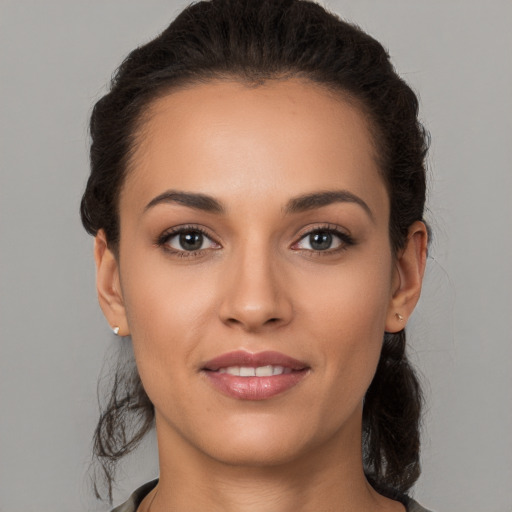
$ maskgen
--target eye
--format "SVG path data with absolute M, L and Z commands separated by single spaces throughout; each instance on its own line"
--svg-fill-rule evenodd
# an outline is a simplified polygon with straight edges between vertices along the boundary
M 332 228 L 318 228 L 304 235 L 297 243 L 293 245 L 292 249 L 319 252 L 336 252 L 354 244 L 353 239 L 347 234 Z
M 169 231 L 163 234 L 158 241 L 158 245 L 162 246 L 167 250 L 173 253 L 179 253 L 180 256 L 185 256 L 192 255 L 200 251 L 211 249 L 216 249 L 220 247 L 217 243 L 210 238 L 204 231 L 198 228 L 184 227 Z

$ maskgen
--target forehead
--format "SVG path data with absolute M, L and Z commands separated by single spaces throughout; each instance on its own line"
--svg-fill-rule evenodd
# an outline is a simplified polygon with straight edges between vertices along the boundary
M 284 203 L 288 197 L 320 190 L 345 189 L 365 197 L 369 202 L 386 203 L 387 195 L 376 161 L 373 140 L 365 117 L 356 103 L 348 98 L 306 81 L 292 79 L 284 81 L 270 81 L 256 87 L 237 82 L 219 81 L 182 88 L 157 99 L 150 105 L 141 124 L 122 195 L 129 195 L 132 206 L 142 208 L 149 200 L 167 189 L 187 190 L 212 195 L 228 202 L 249 196 L 265 201 L 271 197 Z

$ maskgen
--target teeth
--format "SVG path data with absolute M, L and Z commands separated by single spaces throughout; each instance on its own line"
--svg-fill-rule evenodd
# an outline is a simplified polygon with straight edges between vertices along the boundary
M 240 370 L 239 375 L 242 377 L 249 377 L 254 376 L 256 375 L 255 368 L 249 367 L 240 367 Z
M 273 375 L 278 375 L 283 373 L 284 368 L 281 366 L 276 366 L 274 367 L 273 368 Z
M 234 366 L 225 368 L 221 368 L 217 371 L 220 373 L 225 373 L 236 376 L 245 377 L 262 377 L 285 374 L 288 374 L 292 372 L 291 368 L 286 368 L 281 366 L 277 366 L 267 365 L 268 366 L 256 367 L 258 368 L 250 367 L 244 367 Z
M 255 374 L 257 377 L 261 377 L 272 376 L 273 374 L 273 367 L 270 365 L 267 366 L 259 367 L 255 369 Z

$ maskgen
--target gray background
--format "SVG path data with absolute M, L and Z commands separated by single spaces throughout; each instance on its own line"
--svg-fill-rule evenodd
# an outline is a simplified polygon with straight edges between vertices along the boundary
M 0 280 L 0 512 L 106 510 L 92 498 L 85 476 L 89 460 L 90 438 L 97 417 L 96 382 L 106 353 L 120 342 L 111 335 L 96 303 L 92 243 L 79 223 L 78 206 L 87 175 L 87 116 L 115 67 L 132 48 L 158 34 L 187 2 L 155 0 L 1 0 L 0 5 L 0 241 L 1 247 Z M 511 398 L 512 324 L 511 152 L 512 140 L 512 5 L 511 1 L 399 0 L 330 0 L 326 5 L 366 29 L 387 46 L 398 69 L 420 95 L 422 116 L 432 136 L 429 218 L 435 232 L 423 298 L 411 324 L 411 354 L 426 382 L 428 401 L 425 418 L 423 474 L 415 489 L 416 498 L 436 510 L 450 512 L 500 512 L 512 510 L 512 425 Z M 150 439 L 141 450 L 121 470 L 117 503 L 133 488 L 157 474 L 154 440 Z

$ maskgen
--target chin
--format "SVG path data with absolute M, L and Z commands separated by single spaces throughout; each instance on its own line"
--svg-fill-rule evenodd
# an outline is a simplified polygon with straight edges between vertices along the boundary
M 304 447 L 294 446 L 283 446 L 277 438 L 274 442 L 265 444 L 250 442 L 234 442 L 230 441 L 220 448 L 218 447 L 209 455 L 219 462 L 229 465 L 241 467 L 251 467 L 260 468 L 280 466 L 287 464 L 299 458 L 304 451 Z
M 215 460 L 229 465 L 240 466 L 268 467 L 286 464 L 301 457 L 305 453 L 315 444 L 315 434 L 309 435 L 304 429 L 304 425 L 298 424 L 279 424 L 279 422 L 268 422 L 265 426 L 262 421 L 257 422 L 253 421 L 251 425 L 243 424 L 225 426 L 214 434 L 211 430 L 209 435 L 201 438 L 202 450 Z

